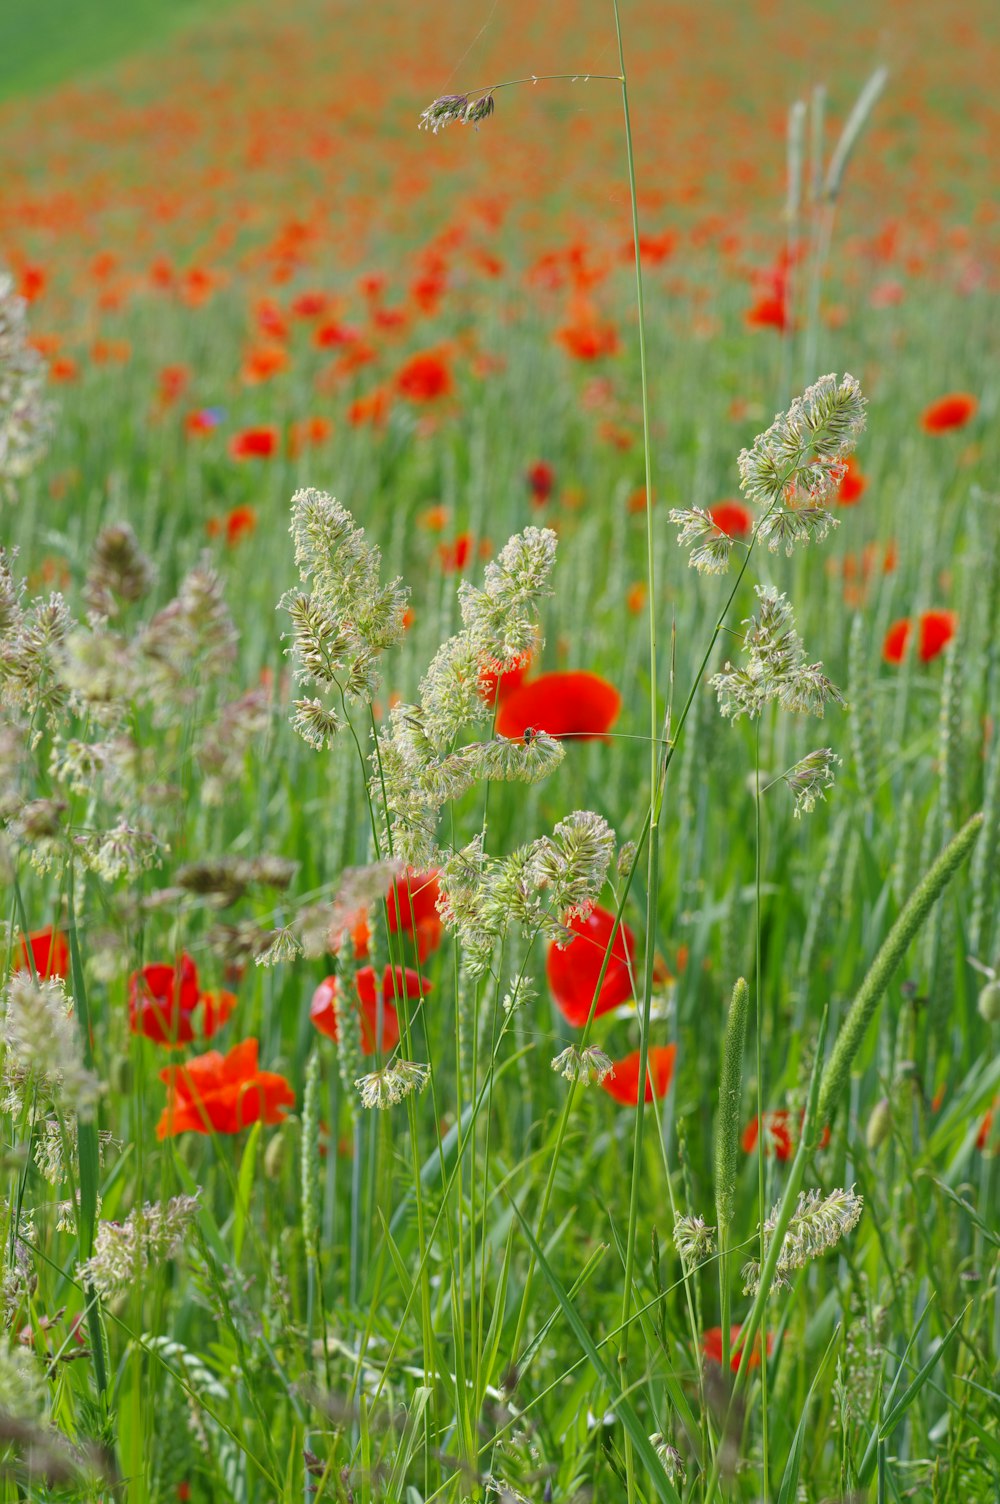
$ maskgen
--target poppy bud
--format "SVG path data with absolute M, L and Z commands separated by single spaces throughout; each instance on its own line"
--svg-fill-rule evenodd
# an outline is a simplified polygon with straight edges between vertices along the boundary
M 266 1147 L 263 1160 L 264 1173 L 270 1181 L 280 1181 L 287 1158 L 287 1136 L 285 1131 L 279 1131 L 270 1138 Z
M 111 1058 L 108 1068 L 108 1078 L 111 1089 L 117 1096 L 127 1096 L 131 1093 L 133 1077 L 132 1063 L 127 1055 L 117 1054 Z
M 883 1097 L 877 1104 L 870 1115 L 866 1131 L 866 1144 L 870 1152 L 877 1150 L 888 1138 L 892 1129 L 892 1115 L 890 1103 L 888 1098 Z
M 995 1023 L 1000 1021 L 1000 981 L 993 980 L 981 989 L 977 1002 L 977 1008 L 980 1015 L 987 1023 Z

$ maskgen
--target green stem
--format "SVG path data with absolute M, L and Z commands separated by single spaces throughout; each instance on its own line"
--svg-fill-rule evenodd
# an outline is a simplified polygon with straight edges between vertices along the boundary
M 765 1200 L 764 1088 L 763 1057 L 762 949 L 761 874 L 762 870 L 760 748 L 760 720 L 759 715 L 755 725 L 755 992 L 756 1014 L 756 1064 L 758 1107 L 757 1161 L 758 1165 L 758 1197 L 760 1228 L 760 1261 L 763 1268 L 766 1256 L 764 1225 L 766 1219 Z M 762 1468 L 763 1500 L 770 1498 L 768 1466 L 767 1360 L 765 1339 L 762 1345 L 761 1369 L 762 1441 Z M 723 1328 L 723 1350 L 725 1363 L 728 1349 L 728 1332 Z

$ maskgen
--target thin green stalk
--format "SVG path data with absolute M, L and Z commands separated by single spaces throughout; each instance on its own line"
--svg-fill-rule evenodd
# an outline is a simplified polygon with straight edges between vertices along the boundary
M 762 940 L 761 879 L 762 864 L 760 750 L 760 719 L 758 715 L 755 725 L 755 993 L 756 1019 L 756 1064 L 758 1107 L 757 1159 L 758 1177 L 758 1199 L 760 1226 L 760 1261 L 763 1268 L 767 1252 L 764 1233 L 765 1215 L 765 1180 L 764 1107 L 762 970 L 761 944 Z M 766 1501 L 770 1496 L 768 1470 L 767 1354 L 764 1342 L 761 1360 L 762 1448 L 762 1475 L 763 1497 Z M 724 1327 L 723 1342 L 724 1363 L 728 1347 L 728 1335 Z M 766 1304 L 764 1314 L 766 1331 Z
M 642 271 L 633 143 L 619 1 L 613 0 L 621 83 L 635 262 L 646 499 L 646 550 L 649 645 L 650 777 L 650 821 L 647 861 L 646 945 L 640 1043 L 639 1083 L 634 1130 L 629 1211 L 627 1231 L 622 1318 L 623 1328 L 618 1357 L 620 1381 L 625 1387 L 640 1191 L 645 1096 L 647 1073 L 655 943 L 655 922 L 658 891 L 658 746 L 659 712 L 657 690 L 657 668 L 654 506 Z M 628 1497 L 631 1504 L 636 1494 L 635 1468 L 630 1439 L 626 1433 L 625 1452 Z

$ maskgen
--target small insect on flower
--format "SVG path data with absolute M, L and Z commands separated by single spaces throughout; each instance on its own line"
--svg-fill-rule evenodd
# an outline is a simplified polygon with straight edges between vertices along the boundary
M 502 699 L 497 712 L 496 730 L 499 735 L 510 738 L 524 737 L 527 730 L 536 735 L 543 730 L 557 739 L 589 740 L 604 738 L 617 719 L 621 705 L 621 695 L 614 685 L 597 675 L 586 671 L 550 672 L 525 683 Z

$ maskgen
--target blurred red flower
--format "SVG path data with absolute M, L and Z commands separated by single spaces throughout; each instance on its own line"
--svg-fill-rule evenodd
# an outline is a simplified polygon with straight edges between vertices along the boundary
M 575 741 L 601 738 L 616 721 L 621 705 L 621 695 L 612 684 L 595 674 L 585 671 L 568 671 L 544 674 L 523 684 L 501 700 L 496 721 L 497 734 L 510 738 L 521 738 L 527 729 L 544 730 L 554 737 L 572 737 Z
M 69 968 L 69 951 L 67 942 L 63 935 L 51 925 L 20 937 L 21 959 L 15 963 L 14 970 L 33 969 L 40 981 L 54 977 L 66 979 Z
M 380 1049 L 385 1053 L 395 1048 L 400 1038 L 399 1024 L 394 1002 L 397 997 L 404 996 L 410 1001 L 430 993 L 432 984 L 412 969 L 386 966 L 383 973 L 381 990 L 383 1017 Z M 372 966 L 364 966 L 356 972 L 356 982 L 360 1011 L 362 1047 L 365 1054 L 373 1054 L 375 1050 L 378 1004 L 375 976 Z M 338 978 L 334 975 L 324 979 L 315 990 L 310 1007 L 310 1017 L 317 1030 L 333 1040 L 339 1038 L 334 1002 L 339 990 Z
M 919 620 L 918 654 L 921 662 L 928 663 L 938 656 L 955 634 L 957 623 L 956 613 L 944 610 L 931 610 L 922 614 Z M 911 619 L 902 619 L 893 623 L 888 629 L 883 644 L 883 659 L 891 664 L 901 664 L 907 653 L 913 626 Z
M 621 1060 L 614 1062 L 614 1073 L 605 1077 L 601 1084 L 604 1090 L 622 1105 L 635 1107 L 638 1102 L 640 1061 L 640 1051 L 636 1050 Z M 648 1066 L 643 1100 L 647 1103 L 653 1102 L 654 1094 L 658 1100 L 669 1090 L 673 1073 L 676 1051 L 676 1046 L 672 1044 L 667 1046 L 651 1046 L 648 1052 Z
M 793 1133 L 794 1119 L 788 1110 L 780 1109 L 766 1112 L 762 1115 L 764 1128 L 764 1150 L 766 1158 L 773 1156 L 784 1163 L 791 1158 L 797 1146 Z M 743 1133 L 741 1143 L 745 1153 L 753 1153 L 758 1144 L 758 1119 L 756 1115 L 748 1124 Z M 830 1137 L 829 1127 L 825 1127 L 820 1138 L 819 1148 L 827 1147 Z M 800 1126 L 804 1118 L 804 1109 L 797 1117 Z
M 743 538 L 750 534 L 753 527 L 753 515 L 749 509 L 738 501 L 723 501 L 707 509 L 711 518 L 720 531 L 734 538 Z
M 951 393 L 940 398 L 925 409 L 921 418 L 921 425 L 927 433 L 941 433 L 963 426 L 971 420 L 978 408 L 978 400 L 973 395 L 966 393 Z
M 232 436 L 229 443 L 229 453 L 234 459 L 263 458 L 270 458 L 277 452 L 279 436 L 277 428 L 273 426 L 262 426 L 244 430 Z
M 560 946 L 553 941 L 548 948 L 546 966 L 548 983 L 557 1007 L 572 1026 L 581 1028 L 587 1022 L 610 939 L 614 936 L 607 968 L 597 999 L 594 1016 L 605 1014 L 633 997 L 629 967 L 634 955 L 634 936 L 624 923 L 614 930 L 614 915 L 597 906 L 586 917 L 571 920 L 568 927 L 576 937 L 568 945 Z
M 453 381 L 450 368 L 445 356 L 441 351 L 429 350 L 414 354 L 401 368 L 397 374 L 395 384 L 401 395 L 414 402 L 428 402 L 449 395 L 453 389 Z
M 390 889 L 387 900 L 388 928 L 391 935 L 401 931 L 412 935 L 421 964 L 440 946 L 443 934 L 443 926 L 437 908 L 439 889 L 436 870 L 421 872 L 410 870 L 396 881 Z
M 543 505 L 550 497 L 555 485 L 555 473 L 553 467 L 545 461 L 537 461 L 528 468 L 525 478 L 533 500 L 536 505 Z
M 722 1365 L 722 1327 L 716 1326 L 705 1331 L 702 1340 L 702 1351 L 707 1360 Z M 730 1332 L 731 1368 L 734 1373 L 738 1370 L 742 1354 L 742 1347 L 734 1347 L 740 1332 L 740 1325 L 731 1325 Z M 760 1339 L 758 1334 L 748 1362 L 748 1369 L 760 1368 Z M 766 1342 L 767 1356 L 772 1356 L 774 1339 L 772 1334 L 768 1334 Z
M 168 1067 L 159 1074 L 168 1088 L 168 1099 L 157 1128 L 158 1140 L 184 1132 L 233 1134 L 260 1120 L 269 1125 L 280 1123 L 286 1111 L 296 1103 L 294 1093 L 284 1076 L 259 1070 L 257 1039 L 250 1038 L 238 1044 L 224 1057 L 214 1050 L 193 1058 L 181 1065 Z
M 226 1021 L 236 1006 L 237 998 L 229 992 L 200 992 L 195 962 L 184 952 L 177 967 L 164 963 L 153 963 L 130 975 L 128 988 L 130 1030 L 169 1047 L 191 1043 L 196 1037 L 210 1039 Z M 193 1019 L 198 1006 L 202 1006 L 200 1026 L 196 1031 Z
M 859 501 L 867 486 L 867 479 L 860 470 L 853 456 L 846 459 L 846 468 L 839 485 L 836 498 L 839 505 L 854 505 Z

